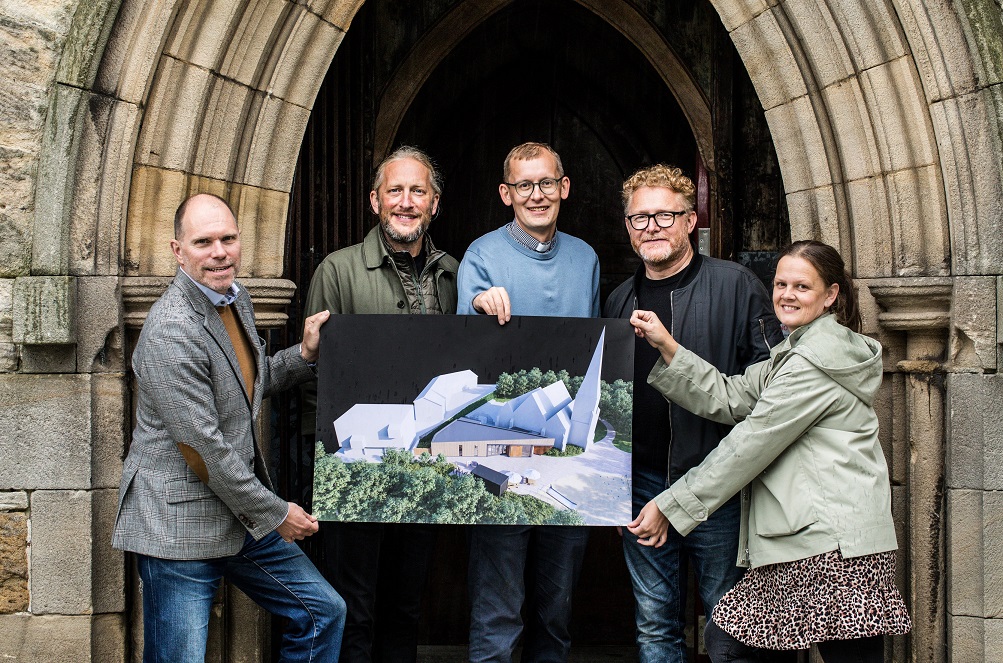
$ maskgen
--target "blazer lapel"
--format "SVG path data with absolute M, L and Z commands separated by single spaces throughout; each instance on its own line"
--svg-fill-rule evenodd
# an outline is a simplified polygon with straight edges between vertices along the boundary
M 235 379 L 242 388 L 246 404 L 253 410 L 248 394 L 247 387 L 244 383 L 236 353 L 227 331 L 218 312 L 202 291 L 198 289 L 188 276 L 179 271 L 174 283 L 180 286 L 195 311 L 203 316 L 203 326 L 226 358 Z M 245 324 L 242 315 L 237 315 L 241 320 L 241 324 Z M 255 347 L 255 356 L 257 361 L 258 349 Z M 242 287 L 241 294 L 246 295 Z M 251 346 L 257 346 L 252 341 Z

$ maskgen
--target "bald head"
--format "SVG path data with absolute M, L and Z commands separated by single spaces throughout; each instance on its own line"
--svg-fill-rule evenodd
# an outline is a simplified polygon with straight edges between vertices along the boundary
M 181 240 L 184 232 L 184 220 L 189 211 L 196 213 L 221 206 L 225 209 L 228 214 L 235 219 L 235 215 L 227 202 L 220 197 L 209 193 L 199 193 L 188 198 L 179 205 L 174 216 L 174 234 L 176 240 Z

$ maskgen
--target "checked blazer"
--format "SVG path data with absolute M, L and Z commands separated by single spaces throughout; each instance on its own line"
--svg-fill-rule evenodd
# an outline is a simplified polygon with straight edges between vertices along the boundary
M 288 503 L 273 492 L 256 438 L 256 423 L 264 397 L 310 379 L 314 373 L 295 346 L 267 357 L 263 339 L 257 336 L 251 298 L 241 286 L 234 310 L 252 346 L 257 370 L 252 402 L 245 387 L 235 351 L 217 310 L 190 278 L 179 270 L 173 282 L 150 310 L 131 360 L 138 388 L 137 422 L 123 470 L 113 540 L 114 548 L 166 559 L 210 559 L 238 553 L 248 532 L 258 540 L 279 526 L 287 515 Z M 203 483 L 187 463 L 177 444 L 187 444 L 203 461 L 209 480 Z

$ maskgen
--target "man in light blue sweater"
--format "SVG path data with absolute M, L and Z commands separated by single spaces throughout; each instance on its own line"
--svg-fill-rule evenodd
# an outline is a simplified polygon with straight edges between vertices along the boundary
M 458 314 L 494 314 L 503 325 L 514 315 L 577 317 L 599 316 L 599 264 L 595 252 L 584 241 L 555 230 L 561 201 L 567 198 L 570 187 L 558 154 L 544 143 L 526 143 L 511 150 L 504 163 L 504 181 L 498 186 L 502 201 L 513 209 L 514 221 L 475 240 L 466 251 L 458 272 Z M 522 661 L 566 661 L 570 651 L 571 594 L 580 571 L 588 536 L 588 528 L 565 526 L 483 526 L 472 527 L 469 570 L 469 592 L 472 604 L 469 655 L 471 663 L 509 663 L 523 628 L 520 610 L 528 594 L 530 602 L 522 655 Z M 529 567 L 529 587 L 523 581 Z

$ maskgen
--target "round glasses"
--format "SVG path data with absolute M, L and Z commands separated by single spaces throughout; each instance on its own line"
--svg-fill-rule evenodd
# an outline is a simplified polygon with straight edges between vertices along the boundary
M 659 228 L 668 228 L 673 226 L 677 216 L 684 216 L 690 213 L 689 209 L 680 211 L 661 211 L 651 214 L 640 213 L 631 215 L 626 217 L 633 229 L 641 231 L 646 229 L 649 225 L 650 220 L 653 219 Z
M 550 178 L 545 178 L 535 182 L 525 180 L 514 183 L 506 182 L 502 183 L 514 188 L 517 193 L 522 197 L 529 197 L 533 192 L 537 185 L 545 196 L 554 193 L 558 188 L 560 183 L 560 179 Z

